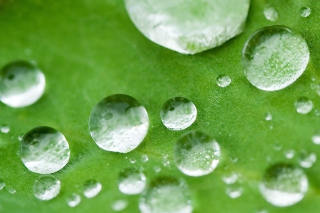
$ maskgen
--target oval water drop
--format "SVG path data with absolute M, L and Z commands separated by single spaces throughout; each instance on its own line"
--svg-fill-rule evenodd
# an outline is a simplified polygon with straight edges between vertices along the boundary
M 118 182 L 119 182 L 118 186 L 120 191 L 125 194 L 130 195 L 140 194 L 144 189 L 146 184 L 146 176 L 141 171 L 134 169 L 129 168 L 124 170 L 120 173 Z
M 42 176 L 35 180 L 33 188 L 34 195 L 37 199 L 42 200 L 50 200 L 56 197 L 60 192 L 61 185 L 59 180 L 52 176 L 48 175 L 44 176 Z

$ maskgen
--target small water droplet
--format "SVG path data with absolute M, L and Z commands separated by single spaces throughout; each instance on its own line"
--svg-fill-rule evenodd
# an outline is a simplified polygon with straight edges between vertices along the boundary
M 169 129 L 170 130 L 174 130 L 176 131 L 185 129 L 192 125 L 196 119 L 197 115 L 197 110 L 195 105 L 189 100 L 185 98 L 180 97 L 176 97 L 170 99 L 164 103 L 161 110 L 160 115 L 163 125 Z
M 144 163 L 148 161 L 148 156 L 146 155 L 142 155 L 141 157 L 141 161 Z
M 236 183 L 238 179 L 238 174 L 234 172 L 231 173 L 226 175 L 225 174 L 222 178 L 223 182 L 228 185 Z
M 139 194 L 144 190 L 146 183 L 146 177 L 143 173 L 138 170 L 129 168 L 122 171 L 119 176 L 118 182 L 119 182 L 118 186 L 120 191 L 124 194 L 131 195 Z
M 312 140 L 314 144 L 319 145 L 320 145 L 320 133 L 317 133 L 319 134 L 314 134 L 316 135 L 312 136 Z
M 306 168 L 311 168 L 316 161 L 316 154 L 314 153 L 310 153 L 305 150 L 302 150 L 299 155 L 299 163 L 301 167 Z
M 101 100 L 93 109 L 90 115 L 89 124 L 90 134 L 97 145 L 104 150 L 123 153 L 129 152 L 136 148 L 144 139 L 147 133 L 149 125 L 149 118 L 146 110 L 137 100 L 130 96 L 122 94 L 115 94 L 107 97 Z M 109 115 L 112 114 L 112 117 Z
M 17 193 L 16 192 L 16 188 L 15 190 L 12 186 L 6 185 L 5 188 L 6 189 L 8 193 L 13 194 Z
M 178 180 L 172 177 L 160 177 L 151 182 L 150 186 L 144 191 L 140 198 L 139 206 L 141 213 L 148 213 L 152 212 L 163 213 L 167 212 L 178 213 L 191 213 L 193 208 L 190 194 L 187 184 L 182 180 Z
M 286 150 L 285 149 L 284 154 L 287 159 L 292 159 L 295 155 L 295 150 Z
M 277 20 L 279 15 L 278 14 L 277 10 L 273 7 L 269 6 L 267 6 L 263 9 L 265 10 L 263 11 L 266 18 L 267 19 L 274 22 L 275 21 Z
M 22 141 L 24 134 L 20 134 L 18 137 L 18 140 L 21 141 Z
M 234 199 L 240 197 L 243 193 L 243 188 L 240 184 L 236 183 L 233 184 L 229 185 L 228 185 L 226 189 L 226 193 L 230 198 Z
M 126 200 L 117 200 L 113 202 L 112 207 L 113 211 L 117 211 L 115 212 L 121 211 L 125 209 L 127 207 L 128 203 Z
M 229 86 L 231 82 L 231 78 L 227 75 L 219 75 L 216 80 L 216 82 L 218 86 L 223 88 Z
M 89 180 L 85 182 L 84 185 L 83 193 L 85 197 L 90 198 L 92 198 L 98 195 L 102 188 L 102 185 L 98 182 L 95 180 Z
M 273 117 L 271 113 L 269 112 L 268 111 L 265 115 L 265 120 L 267 121 L 271 121 Z
M 283 26 L 269 26 L 261 29 L 254 33 L 247 41 L 244 46 L 242 53 L 242 64 L 246 77 L 251 84 L 259 89 L 267 91 L 276 91 L 287 87 L 297 80 L 302 74 L 304 72 L 309 61 L 309 51 L 308 46 L 304 38 L 299 33 L 295 32 L 288 28 Z
M 308 189 L 308 180 L 306 176 L 302 170 L 289 164 L 275 164 L 267 169 L 259 186 L 260 191 L 264 198 L 272 205 L 281 207 L 290 206 L 295 204 L 302 200 L 306 193 Z
M 233 155 L 230 159 L 231 162 L 233 163 L 237 163 L 238 162 L 238 158 L 234 156 Z
M 3 189 L 6 185 L 4 181 L 5 180 L 0 179 L 0 190 L 4 190 Z
M 311 8 L 307 7 L 303 7 L 300 9 L 300 13 L 301 17 L 305 18 L 310 16 L 311 12 Z
M 6 125 L 4 125 L 0 127 L 0 131 L 5 134 L 9 133 L 10 131 L 10 127 Z
M 41 176 L 34 182 L 33 191 L 35 197 L 40 200 L 50 200 L 56 197 L 60 192 L 61 185 L 59 180 L 52 176 L 48 175 L 44 176 Z
M 70 155 L 70 151 L 68 143 L 65 138 L 63 134 L 56 130 L 50 127 L 37 127 L 31 130 L 25 134 L 21 142 L 20 151 L 21 159 L 24 164 L 30 171 L 41 174 L 48 174 L 56 172 L 60 170 L 68 163 Z
M 1 69 L 0 74 L 0 101 L 7 105 L 15 108 L 28 106 L 36 102 L 42 95 L 44 91 L 45 87 L 45 78 L 42 72 L 34 65 L 29 62 L 23 61 L 17 61 L 8 64 Z
M 130 161 L 131 164 L 135 164 L 136 163 L 136 159 L 131 158 Z
M 313 106 L 313 102 L 309 99 L 306 97 L 302 97 L 297 100 L 296 99 L 295 105 L 294 103 L 297 112 L 301 114 L 306 114 L 310 112 L 312 110 Z
M 276 142 L 275 144 L 274 142 L 273 149 L 276 151 L 280 151 L 282 149 L 282 145 L 278 142 Z
M 66 201 L 69 207 L 73 207 L 71 208 L 75 207 L 80 204 L 81 200 L 81 196 L 79 194 L 73 193 L 65 199 L 67 200 Z
M 320 117 L 320 110 L 316 109 L 314 111 L 315 116 Z
M 153 169 L 156 173 L 160 173 L 161 171 L 161 167 L 159 166 L 154 166 Z

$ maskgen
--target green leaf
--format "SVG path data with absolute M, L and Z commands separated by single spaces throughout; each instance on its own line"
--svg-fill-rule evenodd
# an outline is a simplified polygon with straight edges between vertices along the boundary
M 301 96 L 307 96 L 314 102 L 314 109 L 320 109 L 320 98 L 310 86 L 314 77 L 319 84 L 320 78 L 320 38 L 319 17 L 320 6 L 317 0 L 253 0 L 244 32 L 220 47 L 192 56 L 182 55 L 159 46 L 146 39 L 133 25 L 126 12 L 122 1 L 106 0 L 55 1 L 33 0 L 18 1 L 0 0 L 0 66 L 17 59 L 35 60 L 44 73 L 47 81 L 46 93 L 35 105 L 15 110 L 0 103 L 0 125 L 7 124 L 12 128 L 8 134 L 0 134 L 1 178 L 9 185 L 15 188 L 17 192 L 13 196 L 5 190 L 0 191 L 0 204 L 3 212 L 112 212 L 111 205 L 116 199 L 125 199 L 130 203 L 124 212 L 132 213 L 139 212 L 138 206 L 139 196 L 126 196 L 121 194 L 117 187 L 118 174 L 123 168 L 143 166 L 149 182 L 158 175 L 170 175 L 176 177 L 183 177 L 189 185 L 194 202 L 194 212 L 199 213 L 222 212 L 226 213 L 243 212 L 254 212 L 264 208 L 271 212 L 288 212 L 292 213 L 317 212 L 320 206 L 320 164 L 318 160 L 312 168 L 305 170 L 309 180 L 309 191 L 301 202 L 291 207 L 283 208 L 273 207 L 264 200 L 260 194 L 257 186 L 266 168 L 274 163 L 281 162 L 289 162 L 297 164 L 297 157 L 288 161 L 283 154 L 283 150 L 294 149 L 298 153 L 303 149 L 314 152 L 320 157 L 320 147 L 313 144 L 311 138 L 315 132 L 320 130 L 320 117 L 315 116 L 314 111 L 304 116 L 295 112 L 294 101 Z M 274 24 L 280 24 L 293 28 L 305 37 L 310 49 L 311 59 L 305 73 L 292 85 L 285 89 L 275 92 L 267 92 L 256 89 L 245 78 L 241 65 L 241 50 L 247 38 L 259 28 Z M 94 105 L 103 98 L 114 93 L 128 94 L 139 100 L 147 108 L 150 119 L 150 129 L 143 143 L 135 150 L 125 155 L 101 150 L 91 139 L 88 129 L 88 118 Z M 50 126 L 59 130 L 66 136 L 71 148 L 71 159 L 66 167 L 54 175 L 62 181 L 62 189 L 60 195 L 51 201 L 43 202 L 33 197 L 32 186 L 38 175 L 27 170 L 17 154 L 19 147 L 18 135 L 38 126 Z M 173 164 L 172 155 L 174 142 L 184 132 L 197 129 L 209 133 L 220 143 L 223 158 L 215 171 L 206 176 L 196 178 L 184 176 Z M 168 99 L 179 95 L 190 99 L 198 108 L 198 117 L 195 123 L 185 131 L 177 132 L 167 130 L 162 124 L 159 115 L 162 104 Z M 89 179 L 94 179 L 101 182 L 103 187 L 101 193 L 95 198 L 87 199 L 82 196 L 82 202 L 74 210 L 67 206 L 65 199 L 72 193 L 82 193 L 83 183 Z M 221 181 L 221 177 L 231 171 L 239 172 L 244 180 L 244 193 L 240 198 L 232 199 L 225 194 L 225 184 Z M 273 5 L 280 15 L 276 22 L 269 22 L 263 15 L 263 9 L 267 4 Z M 221 74 L 228 74 L 232 80 L 231 85 L 222 89 L 215 84 L 216 77 Z M 162 154 L 168 154 L 172 165 L 168 168 L 162 166 L 162 171 L 158 174 L 154 172 L 153 167 L 162 164 Z M 307 18 L 300 17 L 300 9 L 303 5 L 312 8 L 312 14 Z M 268 122 L 263 119 L 266 112 L 271 112 L 273 120 Z M 150 157 L 147 163 L 141 163 L 141 157 L 144 153 Z M 282 151 L 274 151 L 274 143 L 282 144 Z M 232 157 L 238 157 L 238 163 L 230 162 Z M 131 164 L 129 159 L 137 159 L 137 164 Z

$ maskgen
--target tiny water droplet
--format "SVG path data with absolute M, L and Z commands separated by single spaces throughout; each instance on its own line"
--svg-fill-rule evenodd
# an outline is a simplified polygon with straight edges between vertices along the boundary
M 268 111 L 265 115 L 265 120 L 267 121 L 271 121 L 273 117 L 271 113 L 269 112 Z
M 238 179 L 238 174 L 234 172 L 231 173 L 226 175 L 225 174 L 222 178 L 223 182 L 228 185 L 236 183 Z
M 143 173 L 138 170 L 130 168 L 124 170 L 119 174 L 118 185 L 119 189 L 123 194 L 132 195 L 139 194 L 144 190 L 146 183 L 146 177 Z
M 89 124 L 90 134 L 97 145 L 104 150 L 123 153 L 129 152 L 136 148 L 144 139 L 147 133 L 149 125 L 149 118 L 146 109 L 134 98 L 130 96 L 122 94 L 115 94 L 102 99 L 93 109 L 90 115 Z
M 16 192 L 16 189 L 15 189 L 11 186 L 6 185 L 5 188 L 6 189 L 8 193 L 13 194 L 17 193 Z
M 135 164 L 136 163 L 136 159 L 131 158 L 130 161 L 131 164 Z
M 231 82 L 231 78 L 227 75 L 219 75 L 216 80 L 216 82 L 218 86 L 223 88 L 229 86 Z
M 36 180 L 35 181 L 33 187 L 33 192 L 35 197 L 40 200 L 50 200 L 56 197 L 60 192 L 61 185 L 59 180 L 54 177 L 50 175 L 45 175 L 47 176 L 41 176 Z
M 238 162 L 238 158 L 234 156 L 233 155 L 230 159 L 231 162 L 233 163 L 237 163 Z
M 301 114 L 306 114 L 308 113 L 312 110 L 313 106 L 313 102 L 309 99 L 306 97 L 301 97 L 297 100 L 296 101 L 294 105 L 295 107 L 297 112 Z
M 4 190 L 3 189 L 6 185 L 4 181 L 5 180 L 0 179 L 0 190 Z
M 128 203 L 126 200 L 117 200 L 113 202 L 112 207 L 113 211 L 117 211 L 115 212 L 121 211 L 125 209 L 127 207 Z
M 240 184 L 236 183 L 228 185 L 227 184 L 226 193 L 230 198 L 234 199 L 240 197 L 243 193 L 243 188 Z
M 161 110 L 160 115 L 163 125 L 169 129 L 170 130 L 174 130 L 176 131 L 185 129 L 192 125 L 196 119 L 197 115 L 197 110 L 195 105 L 189 100 L 185 98 L 181 97 L 176 97 L 170 99 L 164 103 Z
M 311 8 L 307 7 L 303 7 L 300 9 L 300 13 L 301 17 L 305 18 L 310 16 L 311 12 Z
M 277 20 L 279 15 L 278 14 L 277 10 L 273 7 L 269 6 L 267 6 L 264 8 L 264 12 L 263 10 L 265 18 L 269 20 L 274 22 L 275 21 Z
M 18 137 L 18 140 L 21 141 L 22 141 L 24 134 L 20 134 Z
M 146 155 L 142 155 L 141 157 L 141 161 L 144 163 L 148 161 L 148 156 Z
M 161 171 L 161 167 L 159 166 L 154 166 L 153 169 L 156 173 L 160 173 Z
M 5 134 L 9 133 L 10 131 L 10 127 L 6 125 L 4 125 L 0 127 L 0 131 Z
M 101 183 L 100 183 L 95 180 L 89 180 L 84 183 L 84 185 L 83 192 L 84 196 L 88 198 L 92 198 L 98 195 L 102 188 L 102 187 Z
M 282 145 L 278 142 L 276 142 L 275 144 L 274 142 L 273 149 L 276 151 L 280 151 L 282 149 Z
M 69 207 L 73 207 L 71 208 L 75 207 L 80 204 L 81 200 L 81 196 L 79 194 L 73 193 L 65 199 L 67 200 L 66 201 Z
M 43 94 L 45 87 L 45 78 L 42 72 L 36 66 L 29 62 L 23 61 L 17 61 L 8 64 L 1 69 L 0 74 L 0 101 L 9 106 L 16 108 L 28 106 L 36 102 Z
M 284 154 L 287 159 L 292 159 L 295 155 L 295 150 L 286 150 L 285 149 Z
M 316 161 L 316 154 L 314 153 L 307 152 L 306 150 L 302 150 L 299 155 L 299 163 L 301 167 L 306 168 L 311 168 Z
M 320 133 L 317 133 L 319 134 L 314 134 L 316 135 L 312 136 L 312 140 L 314 144 L 319 145 L 320 145 Z

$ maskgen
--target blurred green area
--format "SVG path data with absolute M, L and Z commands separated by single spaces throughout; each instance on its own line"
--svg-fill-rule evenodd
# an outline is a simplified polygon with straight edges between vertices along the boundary
M 320 82 L 320 27 L 320 6 L 317 0 L 253 0 L 244 32 L 220 47 L 192 56 L 182 55 L 159 46 L 149 41 L 134 27 L 125 10 L 123 2 L 119 0 L 91 0 L 67 1 L 37 0 L 14 1 L 0 0 L 0 66 L 17 59 L 34 60 L 46 75 L 47 85 L 45 94 L 35 105 L 15 110 L 0 103 L 0 125 L 7 124 L 12 128 L 9 134 L 0 134 L 0 177 L 17 191 L 13 196 L 5 190 L 0 191 L 1 212 L 112 212 L 111 204 L 118 199 L 125 199 L 130 203 L 123 212 L 134 213 L 139 211 L 138 206 L 139 196 L 126 196 L 121 194 L 117 187 L 118 174 L 123 168 L 143 166 L 149 183 L 155 176 L 166 175 L 184 178 L 189 185 L 194 202 L 194 213 L 228 212 L 249 213 L 265 208 L 268 212 L 284 213 L 318 212 L 320 205 L 320 161 L 316 162 L 312 168 L 304 170 L 308 176 L 310 185 L 309 190 L 302 202 L 291 207 L 281 208 L 273 207 L 264 200 L 257 189 L 258 183 L 266 168 L 274 163 L 281 162 L 297 163 L 298 159 L 287 160 L 284 156 L 283 150 L 293 149 L 298 153 L 303 149 L 314 152 L 320 157 L 320 147 L 313 144 L 311 138 L 320 128 L 320 117 L 316 117 L 313 112 L 303 116 L 295 112 L 294 103 L 297 98 L 306 96 L 313 100 L 314 109 L 320 109 L 320 98 L 310 87 L 313 78 Z M 256 89 L 246 80 L 241 67 L 241 50 L 247 38 L 259 28 L 274 24 L 281 24 L 297 30 L 305 37 L 310 48 L 311 58 L 307 70 L 294 84 L 283 90 L 275 92 L 266 92 Z M 98 148 L 89 135 L 88 126 L 88 117 L 93 106 L 104 97 L 116 93 L 123 93 L 135 97 L 146 107 L 150 118 L 150 130 L 144 142 L 135 150 L 125 155 L 107 152 Z M 52 201 L 42 202 L 33 197 L 32 185 L 38 175 L 27 170 L 17 154 L 19 147 L 18 135 L 40 125 L 46 125 L 59 129 L 66 137 L 71 147 L 71 158 L 68 165 L 54 175 L 62 181 L 62 189 L 60 195 Z M 196 129 L 204 131 L 215 137 L 222 147 L 223 158 L 215 171 L 209 175 L 197 178 L 184 176 L 172 163 L 172 150 L 175 141 L 183 132 Z M 176 96 L 186 97 L 195 103 L 198 110 L 198 120 L 187 130 L 180 132 L 169 131 L 162 125 L 159 114 L 162 104 L 168 99 Z M 97 197 L 90 199 L 82 198 L 80 205 L 73 209 L 68 207 L 65 199 L 72 193 L 82 193 L 83 183 L 89 179 L 95 179 L 103 184 L 103 189 Z M 231 171 L 242 173 L 244 191 L 242 196 L 236 199 L 229 198 L 225 193 L 226 187 L 220 178 Z M 266 21 L 262 11 L 267 3 L 272 6 L 279 12 L 279 19 L 275 22 Z M 221 74 L 228 74 L 232 79 L 232 84 L 226 88 L 221 88 L 216 85 L 216 77 Z M 168 154 L 171 161 L 171 167 L 163 167 L 159 174 L 154 173 L 153 166 L 162 165 L 162 154 Z M 303 5 L 312 8 L 312 14 L 307 18 L 300 18 L 300 9 Z M 266 112 L 271 112 L 273 120 L 268 122 L 263 119 Z M 146 154 L 150 157 L 148 163 L 141 163 L 141 154 Z M 275 151 L 274 146 L 278 142 L 282 147 L 282 151 Z M 239 158 L 237 163 L 230 162 L 233 157 Z M 129 159 L 137 159 L 137 164 L 131 164 Z

